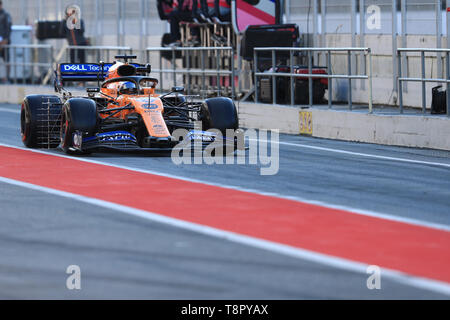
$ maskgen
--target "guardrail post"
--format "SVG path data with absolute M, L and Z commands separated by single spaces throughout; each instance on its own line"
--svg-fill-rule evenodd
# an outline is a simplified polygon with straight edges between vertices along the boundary
M 22 80 L 22 84 L 25 84 L 25 62 L 26 64 L 25 55 L 25 48 L 22 48 L 22 54 L 23 58 L 20 70 L 20 73 L 23 75 Z
M 187 83 L 188 87 L 187 90 L 187 94 L 190 95 L 191 79 L 190 72 L 189 74 L 190 68 L 190 50 L 187 50 L 186 53 L 186 67 L 188 71 L 187 76 Z
M 273 104 L 276 104 L 277 99 L 276 90 L 276 79 L 275 75 L 272 75 L 272 98 Z M 276 71 L 276 63 L 275 54 L 275 50 L 273 50 L 271 51 L 272 63 L 272 73 L 275 73 Z
M 254 67 L 253 65 L 254 71 L 254 85 L 255 93 L 254 91 L 255 96 L 254 99 L 255 103 L 258 103 L 258 92 L 257 77 L 258 67 L 257 69 L 258 60 L 257 51 L 255 47 L 254 52 Z
M 220 71 L 220 51 L 216 50 L 216 58 L 217 76 L 217 93 L 219 97 L 221 94 L 221 87 L 220 80 L 221 82 Z
M 446 55 L 446 113 L 449 118 L 450 116 L 450 73 L 450 54 L 447 50 Z
M 368 55 L 369 63 L 368 61 L 369 66 L 368 75 L 368 85 L 369 103 L 369 113 L 372 114 L 373 112 L 373 105 L 372 78 L 372 56 L 370 47 L 368 51 Z
M 173 86 L 176 86 L 176 66 L 175 51 L 175 47 L 172 47 L 172 61 L 173 77 Z
M 421 78 L 422 92 L 422 113 L 425 114 L 426 112 L 426 93 L 425 70 L 425 52 L 423 51 L 421 51 L 421 74 L 422 80 Z
M 30 66 L 31 72 L 31 83 L 33 86 L 34 82 L 34 70 L 35 66 L 33 65 Z M 32 49 L 30 47 L 30 52 L 29 50 L 32 60 L 33 58 L 33 54 L 34 54 Z M 37 56 L 39 57 L 39 53 Z M 53 64 L 52 65 L 53 67 Z
M 333 88 L 332 67 L 331 69 L 331 52 L 332 51 L 328 50 L 327 61 L 327 69 L 329 77 L 328 78 L 328 108 L 331 109 L 332 107 Z
M 348 105 L 350 112 L 352 109 L 352 86 L 351 75 L 352 71 L 351 64 L 351 50 L 347 51 L 348 72 Z
M 163 77 L 162 68 L 163 70 L 162 61 L 162 55 L 160 50 L 159 53 L 159 68 L 160 86 L 159 86 L 162 91 L 164 87 L 163 84 Z M 150 62 L 150 51 L 146 50 L 146 63 Z
M 235 59 L 235 55 L 234 48 L 232 48 L 231 51 L 231 88 L 232 92 L 231 93 L 233 102 L 235 99 Z
M 398 90 L 399 108 L 400 114 L 403 114 L 403 87 L 401 78 L 402 76 L 402 55 L 401 51 L 397 50 L 398 66 Z
M 202 79 L 202 92 L 206 92 L 205 72 L 205 50 L 202 50 L 201 53 L 201 61 Z
M 17 47 L 14 47 L 14 71 L 15 75 L 14 79 L 14 83 L 17 84 L 17 59 L 16 61 L 17 53 Z
M 237 57 L 237 69 L 238 85 L 238 92 L 242 92 L 242 58 L 240 54 L 241 50 L 241 48 L 240 41 L 237 41 L 236 55 Z M 233 13 L 232 16 L 234 16 Z M 234 3 L 233 1 L 232 3 Z
M 313 84 L 311 75 L 312 73 L 312 54 L 311 50 L 308 50 L 308 75 L 309 73 L 308 80 L 308 86 L 309 102 L 308 100 L 309 107 L 312 107 L 313 103 Z
M 293 107 L 295 101 L 294 90 L 294 80 L 293 73 L 294 75 L 293 60 L 293 50 L 289 50 L 290 54 L 290 74 L 291 72 L 290 80 L 290 102 Z

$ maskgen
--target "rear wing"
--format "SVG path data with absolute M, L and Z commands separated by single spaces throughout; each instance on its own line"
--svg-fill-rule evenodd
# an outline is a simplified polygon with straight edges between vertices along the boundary
M 71 81 L 78 82 L 103 81 L 105 80 L 106 75 L 113 63 L 88 63 L 84 64 L 68 63 L 63 63 L 58 65 L 56 72 L 57 79 L 62 83 Z M 137 73 L 150 72 L 145 65 L 133 63 L 129 63 L 137 68 Z

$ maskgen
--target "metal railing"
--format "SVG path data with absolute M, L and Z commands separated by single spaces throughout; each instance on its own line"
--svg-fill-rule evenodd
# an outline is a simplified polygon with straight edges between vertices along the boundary
M 372 57 L 370 48 L 297 48 L 269 47 L 265 48 L 254 48 L 254 65 L 255 102 L 258 102 L 258 77 L 269 76 L 272 78 L 272 97 L 274 105 L 277 100 L 277 84 L 276 77 L 290 77 L 290 103 L 294 106 L 294 78 L 308 78 L 309 107 L 313 105 L 313 79 L 318 78 L 328 78 L 328 107 L 332 109 L 333 85 L 332 79 L 348 79 L 348 108 L 352 111 L 352 80 L 361 79 L 368 81 L 368 99 L 369 113 L 373 113 L 372 92 Z M 332 64 L 331 60 L 332 52 L 345 52 L 347 57 L 347 74 L 332 74 Z M 321 52 L 326 54 L 327 59 L 327 74 L 313 74 L 313 52 Z M 352 55 L 357 52 L 362 53 L 366 57 L 368 68 L 365 67 L 364 74 L 352 74 Z M 258 72 L 258 53 L 262 51 L 271 51 L 272 72 Z M 274 72 L 276 67 L 276 53 L 289 51 L 289 73 L 278 73 Z M 294 73 L 294 52 L 306 53 L 307 59 L 307 63 L 308 73 Z
M 173 86 L 177 86 L 177 75 L 182 75 L 184 83 L 187 88 L 187 93 L 190 94 L 194 91 L 203 92 L 214 91 L 220 96 L 225 90 L 225 86 L 221 84 L 222 77 L 230 77 L 230 95 L 234 100 L 235 94 L 235 85 L 234 80 L 235 76 L 234 55 L 235 53 L 233 47 L 150 47 L 146 49 L 146 61 L 153 61 L 152 66 L 152 72 L 159 73 L 160 89 L 164 90 L 164 74 L 172 75 L 172 82 Z M 159 67 L 155 67 L 154 60 L 151 59 L 150 54 L 158 52 Z M 192 77 L 199 78 L 200 84 L 192 85 Z M 170 67 L 163 66 L 164 60 L 170 60 Z M 163 56 L 163 52 L 167 52 L 166 59 Z M 211 76 L 216 81 L 211 81 Z M 180 58 L 182 66 L 179 65 Z M 224 62 L 228 60 L 228 65 Z M 196 86 L 200 90 L 195 90 Z
M 78 53 L 83 50 L 84 60 L 88 63 L 96 63 L 100 61 L 111 62 L 117 54 L 130 54 L 137 53 L 139 62 L 152 62 L 153 66 L 152 72 L 160 74 L 160 88 L 164 90 L 164 78 L 172 76 L 173 86 L 177 86 L 177 76 L 182 76 L 178 83 L 183 82 L 189 95 L 192 91 L 203 92 L 212 91 L 218 95 L 227 94 L 233 98 L 235 97 L 235 50 L 231 47 L 185 47 L 175 48 L 162 47 L 148 48 L 142 51 L 123 46 L 66 46 L 55 50 L 55 46 L 49 45 L 32 44 L 34 45 L 15 45 L 3 46 L 6 55 L 3 64 L 0 58 L 0 79 L 7 78 L 10 83 L 35 84 L 48 84 L 58 63 L 71 61 L 71 51 L 77 63 L 79 59 Z M 165 51 L 169 54 L 169 60 L 164 59 L 162 55 Z M 159 57 L 150 57 L 152 53 L 158 53 Z M 197 84 L 191 85 L 192 79 L 197 80 Z M 2 64 L 5 68 L 2 76 Z M 159 66 L 156 64 L 159 59 Z
M 5 69 L 1 71 L 3 77 L 15 84 L 19 83 L 40 84 L 43 74 L 52 68 L 54 60 L 53 59 L 54 53 L 52 45 L 36 44 L 34 45 L 6 45 L 2 46 L 3 52 L 2 56 Z
M 30 45 L 8 45 L 2 46 L 3 53 L 0 57 L 0 80 L 6 79 L 8 83 L 19 84 L 47 84 L 52 75 L 57 63 L 64 62 L 70 62 L 70 54 L 71 50 L 77 51 L 84 50 L 86 62 L 96 63 L 102 60 L 106 62 L 112 62 L 115 55 L 122 54 L 133 54 L 132 47 L 108 46 L 66 46 L 59 50 L 59 54 L 56 54 L 55 48 L 51 45 L 43 44 L 32 44 Z
M 447 116 L 450 116 L 450 58 L 450 49 L 430 48 L 397 48 L 398 80 L 398 93 L 400 113 L 403 113 L 403 89 L 402 84 L 407 81 L 416 82 L 421 82 L 421 90 L 422 112 L 424 115 L 426 112 L 426 83 L 429 82 L 446 83 L 446 102 Z M 445 73 L 446 77 L 445 79 L 439 78 L 426 78 L 425 52 L 430 52 L 438 54 L 445 54 Z M 420 62 L 421 77 L 403 77 L 403 68 L 404 66 L 402 62 L 403 58 L 403 54 L 410 52 L 420 52 Z

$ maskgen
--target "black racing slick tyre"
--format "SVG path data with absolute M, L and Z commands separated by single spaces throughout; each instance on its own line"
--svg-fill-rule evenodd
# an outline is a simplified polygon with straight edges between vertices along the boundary
M 206 99 L 204 105 L 203 103 L 201 112 L 202 118 L 202 122 L 203 130 L 214 129 L 219 129 L 225 137 L 226 129 L 232 129 L 234 130 L 238 129 L 238 116 L 236 108 L 233 102 L 230 98 L 220 97 L 214 98 Z
M 60 119 L 61 115 L 61 101 L 58 96 L 50 95 L 28 95 L 23 101 L 21 107 L 21 114 L 20 118 L 21 128 L 21 135 L 22 141 L 27 148 L 56 148 L 59 144 Z
M 79 132 L 82 136 L 82 137 L 95 134 L 97 127 L 97 111 L 95 102 L 93 100 L 80 98 L 72 98 L 67 101 L 62 108 L 61 125 L 60 138 L 62 150 L 66 153 L 71 154 L 85 154 L 90 152 L 77 149 L 74 144 L 73 138 L 75 132 Z

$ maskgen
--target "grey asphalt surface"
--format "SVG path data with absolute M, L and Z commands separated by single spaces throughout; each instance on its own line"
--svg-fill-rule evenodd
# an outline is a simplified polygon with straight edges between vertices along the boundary
M 0 182 L 0 298 L 122 298 L 155 299 L 337 299 L 345 298 L 368 299 L 450 298 L 441 294 L 401 284 L 382 277 L 382 290 L 368 290 L 366 286 L 367 275 L 350 272 L 210 237 L 130 216 L 111 210 Z M 93 154 L 86 158 L 107 163 L 154 171 L 214 183 L 319 201 L 450 226 L 450 168 L 428 164 L 419 164 L 372 158 L 280 144 L 280 170 L 276 176 L 260 176 L 260 165 L 174 165 L 169 157 L 151 157 L 142 155 L 112 154 Z M 280 135 L 280 142 L 335 149 L 368 154 L 450 164 L 450 152 L 352 143 L 285 135 Z M 21 146 L 18 114 L 5 110 L 17 110 L 18 106 L 0 105 L 0 143 Z M 65 286 L 67 265 L 80 265 L 82 274 L 82 291 L 68 291 Z

